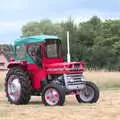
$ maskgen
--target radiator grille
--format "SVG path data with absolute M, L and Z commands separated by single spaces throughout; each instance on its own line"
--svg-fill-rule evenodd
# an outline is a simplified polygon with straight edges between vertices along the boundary
M 84 79 L 82 74 L 64 74 L 65 84 L 68 89 L 72 89 L 73 90 L 78 89 L 82 89 L 84 86 L 84 80 L 83 82 Z

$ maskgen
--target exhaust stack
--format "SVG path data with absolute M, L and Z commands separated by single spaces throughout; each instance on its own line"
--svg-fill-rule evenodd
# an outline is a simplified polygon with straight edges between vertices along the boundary
M 67 31 L 67 61 L 68 63 L 71 62 L 70 51 L 69 38 L 69 31 Z

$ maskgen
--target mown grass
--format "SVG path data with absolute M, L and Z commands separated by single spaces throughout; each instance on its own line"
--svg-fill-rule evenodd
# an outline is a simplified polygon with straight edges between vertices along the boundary
M 109 89 L 120 89 L 120 72 L 114 72 L 100 71 L 86 71 L 84 74 L 87 79 L 94 82 L 94 84 L 95 82 L 97 86 L 101 89 L 106 89 L 104 90 Z
M 4 84 L 6 72 L 2 71 L 0 73 L 0 91 L 3 91 L 4 89 Z
M 113 72 L 99 71 L 88 71 L 84 72 L 85 79 L 86 78 L 89 80 L 94 82 L 94 84 L 95 82 L 97 86 L 101 89 L 106 89 L 104 90 L 109 89 L 120 89 L 120 72 Z M 4 89 L 4 84 L 6 72 L 0 72 L 0 91 L 3 91 Z

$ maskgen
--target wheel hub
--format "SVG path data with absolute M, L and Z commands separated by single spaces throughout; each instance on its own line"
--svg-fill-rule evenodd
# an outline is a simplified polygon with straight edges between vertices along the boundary
M 56 105 L 58 103 L 59 99 L 59 93 L 57 92 L 58 91 L 52 88 L 51 88 L 47 90 L 45 94 L 45 98 L 46 102 L 50 105 Z
M 83 101 L 87 102 L 91 101 L 94 97 L 94 91 L 92 87 L 88 86 L 85 87 L 85 88 L 80 91 L 80 97 Z
M 19 99 L 21 91 L 21 85 L 19 80 L 20 79 L 13 75 L 9 78 L 8 83 L 8 92 L 9 96 L 13 101 L 17 101 Z

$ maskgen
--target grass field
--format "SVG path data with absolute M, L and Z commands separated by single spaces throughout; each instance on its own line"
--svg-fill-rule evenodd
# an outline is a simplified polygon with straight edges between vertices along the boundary
M 6 98 L 3 92 L 4 76 L 5 76 L 4 73 L 0 73 L 0 78 L 1 76 L 0 83 L 1 88 L 0 99 L 0 120 L 120 120 L 120 89 L 118 89 L 120 86 L 120 73 L 118 72 L 110 72 L 96 71 L 98 72 L 91 71 L 84 73 L 87 79 L 94 81 L 101 89 L 108 89 L 106 90 L 101 90 L 100 94 L 100 98 L 98 102 L 99 103 L 91 104 L 78 104 L 74 96 L 68 96 L 66 97 L 66 101 L 64 106 L 49 107 L 45 107 L 41 102 L 41 101 L 40 97 L 33 97 L 28 105 L 18 105 L 20 106 L 13 105 L 8 103 Z
M 4 89 L 4 84 L 6 72 L 0 72 L 0 91 L 3 91 Z
M 18 106 L 9 104 L 3 94 L 0 95 L 0 120 L 120 120 L 120 90 L 111 90 L 107 91 L 102 91 L 101 94 L 100 98 L 98 102 L 99 103 L 91 104 L 78 104 L 74 96 L 68 96 L 66 97 L 66 101 L 64 106 L 51 107 L 47 107 L 42 104 L 40 98 L 38 97 L 33 97 L 29 104 L 27 105 L 20 105 Z
M 94 82 L 98 85 L 100 89 L 119 89 L 120 87 L 120 72 L 113 72 L 99 71 L 88 71 L 84 73 L 85 77 L 89 80 Z
M 98 71 L 88 71 L 84 72 L 84 74 L 85 78 L 96 83 L 100 89 L 119 89 L 120 87 L 120 72 L 112 72 Z M 4 86 L 5 72 L 0 72 L 0 90 L 1 92 L 4 88 L 3 84 Z

